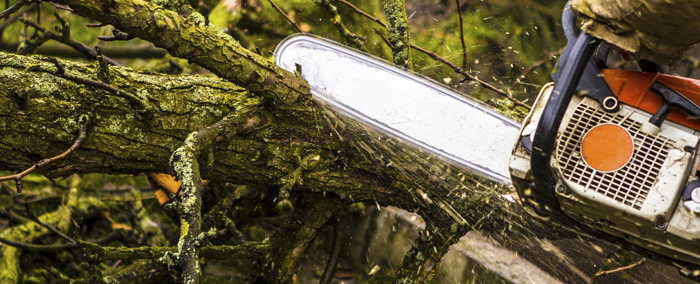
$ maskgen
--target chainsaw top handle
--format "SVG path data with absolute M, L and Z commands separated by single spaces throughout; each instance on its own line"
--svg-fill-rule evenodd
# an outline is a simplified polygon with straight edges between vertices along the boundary
M 558 130 L 565 112 L 576 90 L 583 73 L 594 52 L 601 41 L 582 31 L 569 50 L 567 58 L 562 58 L 559 63 L 559 77 L 541 115 L 533 141 L 531 160 L 531 167 L 535 185 L 531 188 L 535 201 L 541 205 L 539 209 L 545 211 L 537 213 L 553 216 L 561 215 L 559 204 L 554 189 L 557 183 L 557 178 L 554 174 L 550 163 L 552 154 L 555 150 L 555 142 Z
M 531 168 L 534 180 L 531 186 L 532 196 L 537 205 L 536 210 L 540 215 L 556 217 L 563 216 L 557 199 L 555 195 L 555 187 L 557 183 L 557 179 L 551 166 L 551 157 L 555 150 L 555 144 L 558 130 L 565 112 L 572 98 L 578 87 L 584 72 L 593 72 L 597 75 L 598 71 L 594 66 L 589 67 L 590 60 L 600 43 L 598 39 L 584 32 L 579 32 L 576 26 L 576 17 L 567 3 L 562 15 L 562 24 L 567 40 L 567 45 L 557 65 L 557 69 L 552 76 L 556 83 L 539 120 L 533 140 L 531 155 Z M 591 85 L 587 82 L 582 82 L 582 85 Z M 599 82 L 593 82 L 596 88 Z M 603 92 L 607 95 L 612 95 L 611 93 Z

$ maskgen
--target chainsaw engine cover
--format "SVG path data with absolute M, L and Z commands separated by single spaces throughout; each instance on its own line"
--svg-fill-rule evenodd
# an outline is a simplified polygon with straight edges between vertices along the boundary
M 700 264 L 700 246 L 696 240 L 700 235 L 700 214 L 691 213 L 692 207 L 683 204 L 688 201 L 681 197 L 698 163 L 697 150 L 699 135 L 698 131 L 671 121 L 664 122 L 659 133 L 653 134 L 642 132 L 642 126 L 653 115 L 623 103 L 616 113 L 605 112 L 598 102 L 586 96 L 575 95 L 567 108 L 557 133 L 555 152 L 551 157 L 551 166 L 558 180 L 555 191 L 562 211 L 571 218 L 590 227 L 613 234 L 641 247 L 684 261 Z M 535 132 L 531 129 L 536 126 L 554 85 L 550 84 L 543 88 L 530 114 L 523 123 L 519 139 L 512 153 L 510 168 L 513 182 L 525 207 L 538 208 L 530 188 L 532 181 L 530 154 L 527 143 Z

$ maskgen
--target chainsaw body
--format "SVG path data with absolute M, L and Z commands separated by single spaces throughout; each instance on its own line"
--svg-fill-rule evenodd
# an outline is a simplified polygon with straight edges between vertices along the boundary
M 567 221 L 574 221 L 623 239 L 642 248 L 690 263 L 700 264 L 700 186 L 698 178 L 698 141 L 700 137 L 700 123 L 695 119 L 700 111 L 700 81 L 691 79 L 660 74 L 658 67 L 648 62 L 640 62 L 641 72 L 608 69 L 605 65 L 608 49 L 587 34 L 572 36 L 573 14 L 566 10 L 563 22 L 569 42 L 558 64 L 559 71 L 553 75 L 556 83 L 546 85 L 541 91 L 530 113 L 523 123 L 511 157 L 510 170 L 513 183 L 526 210 L 532 215 L 542 218 L 556 218 Z

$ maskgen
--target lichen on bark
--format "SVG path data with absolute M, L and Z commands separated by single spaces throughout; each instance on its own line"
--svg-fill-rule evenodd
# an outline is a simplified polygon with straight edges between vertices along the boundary
M 410 28 L 406 11 L 406 0 L 383 0 L 383 5 L 387 21 L 387 27 L 388 37 L 393 53 L 393 61 L 396 65 L 411 69 L 413 65 L 410 51 L 411 47 L 410 34 Z

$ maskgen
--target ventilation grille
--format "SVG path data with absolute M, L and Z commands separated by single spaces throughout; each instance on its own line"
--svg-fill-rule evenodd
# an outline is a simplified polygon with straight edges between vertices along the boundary
M 564 174 L 564 178 L 587 189 L 592 190 L 629 207 L 640 210 L 655 181 L 672 145 L 671 140 L 659 135 L 650 135 L 640 131 L 641 123 L 623 117 L 619 115 L 610 114 L 581 103 L 577 107 L 558 144 L 558 162 Z M 634 141 L 634 150 L 632 158 L 629 163 L 619 170 L 608 173 L 601 173 L 587 166 L 580 155 L 580 145 L 583 135 L 592 128 L 602 123 L 610 123 L 619 124 L 629 131 Z

